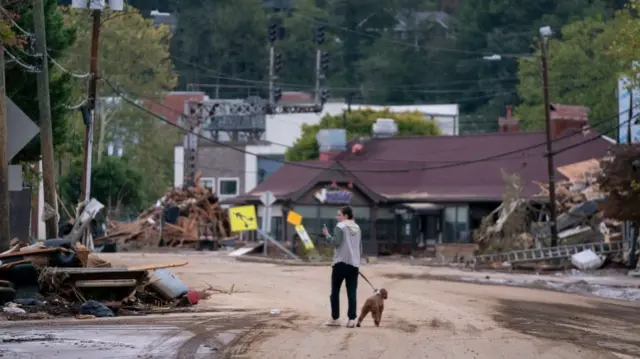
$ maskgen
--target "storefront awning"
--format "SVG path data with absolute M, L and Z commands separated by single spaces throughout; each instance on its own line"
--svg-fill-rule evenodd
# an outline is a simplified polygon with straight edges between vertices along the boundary
M 423 203 L 404 203 L 400 205 L 400 206 L 411 210 L 417 213 L 428 213 L 437 212 L 441 211 L 444 207 L 440 205 L 432 203 L 425 202 Z

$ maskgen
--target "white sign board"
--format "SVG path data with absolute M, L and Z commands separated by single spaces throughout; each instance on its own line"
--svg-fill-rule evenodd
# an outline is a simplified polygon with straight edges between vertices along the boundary
M 72 0 L 72 8 L 86 9 L 97 10 L 105 10 L 106 0 Z M 124 7 L 124 0 L 108 0 L 109 9 L 116 11 L 122 11 Z
M 276 197 L 274 195 L 271 191 L 265 191 L 260 198 L 261 201 L 264 206 L 269 206 L 273 205 L 276 201 Z
M 295 226 L 295 229 L 300 238 L 304 245 L 305 249 L 309 250 L 314 248 L 314 245 L 311 239 L 303 225 L 297 225 L 299 226 Z

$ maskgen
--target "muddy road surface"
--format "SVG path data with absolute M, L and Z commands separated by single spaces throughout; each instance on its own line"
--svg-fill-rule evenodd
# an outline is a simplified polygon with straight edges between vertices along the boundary
M 375 328 L 370 317 L 366 319 L 361 328 L 328 328 L 323 326 L 329 315 L 329 292 L 330 268 L 281 266 L 271 264 L 236 262 L 217 253 L 192 253 L 184 254 L 140 254 L 130 253 L 103 255 L 113 262 L 124 261 L 130 265 L 186 258 L 189 266 L 171 269 L 192 287 L 213 287 L 215 295 L 200 304 L 201 308 L 241 309 L 248 311 L 174 319 L 170 316 L 154 318 L 146 324 L 151 330 L 131 329 L 127 339 L 117 340 L 117 333 L 105 341 L 135 347 L 121 352 L 131 358 L 198 358 L 313 359 L 330 358 L 449 359 L 544 358 L 553 359 L 640 358 L 640 304 L 527 288 L 506 287 L 444 281 L 423 276 L 424 268 L 407 266 L 399 263 L 366 266 L 361 269 L 376 286 L 385 288 L 390 292 L 380 328 Z M 23 355 L 39 349 L 43 344 L 12 342 L 0 343 L 0 352 L 8 346 L 24 349 Z M 358 289 L 359 305 L 373 290 L 361 280 Z M 121 329 L 150 318 L 123 319 Z M 346 314 L 346 294 L 342 291 L 341 312 Z M 58 333 L 69 333 L 75 328 L 66 323 Z M 97 359 L 104 355 L 98 347 L 90 357 Z M 91 330 L 79 330 L 85 333 L 69 336 L 85 338 Z M 113 325 L 106 321 L 101 321 L 92 327 Z M 271 316 L 269 311 L 278 308 L 281 315 Z M 2 329 L 6 336 L 11 326 L 24 324 L 16 323 Z M 88 355 L 58 357 L 60 358 L 88 357 Z M 129 358 L 111 355 L 103 358 Z M 41 358 L 36 356 L 22 356 L 17 358 Z M 77 326 L 86 322 L 74 321 Z

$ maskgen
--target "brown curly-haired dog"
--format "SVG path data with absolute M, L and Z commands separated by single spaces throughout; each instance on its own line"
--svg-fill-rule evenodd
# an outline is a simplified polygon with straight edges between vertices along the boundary
M 384 302 L 388 297 L 388 291 L 382 287 L 381 289 L 377 290 L 375 294 L 367 299 L 364 304 L 357 322 L 357 327 L 360 327 L 363 320 L 370 311 L 373 318 L 375 326 L 379 327 L 381 320 L 382 315 L 384 308 Z

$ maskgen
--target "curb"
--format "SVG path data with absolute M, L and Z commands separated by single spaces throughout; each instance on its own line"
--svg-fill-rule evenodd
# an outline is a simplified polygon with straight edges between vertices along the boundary
M 265 258 L 261 257 L 245 256 L 234 257 L 236 261 L 244 262 L 259 263 L 272 264 L 288 266 L 331 266 L 332 262 L 325 261 L 321 262 L 308 262 L 295 260 L 281 259 Z

